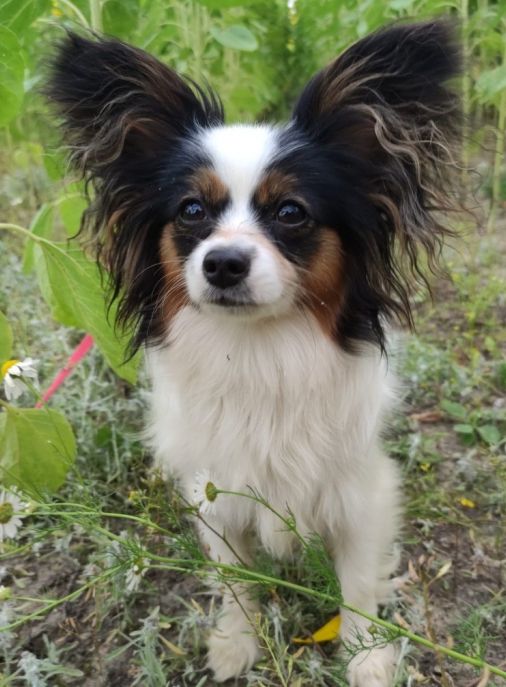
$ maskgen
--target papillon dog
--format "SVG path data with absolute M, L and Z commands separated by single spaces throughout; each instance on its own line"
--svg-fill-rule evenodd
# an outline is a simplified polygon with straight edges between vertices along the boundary
M 157 466 L 175 478 L 190 501 L 196 473 L 205 470 L 219 488 L 241 493 L 253 489 L 279 513 L 291 514 L 301 535 L 319 534 L 332 556 L 345 603 L 375 615 L 394 564 L 393 547 L 399 524 L 399 470 L 381 448 L 381 432 L 396 393 L 389 350 L 397 323 L 412 324 L 411 300 L 428 267 L 436 265 L 447 230 L 443 214 L 452 207 L 452 145 L 459 136 L 459 99 L 449 83 L 460 71 L 459 50 L 447 20 L 388 27 L 358 41 L 310 80 L 297 100 L 288 123 L 225 124 L 222 103 L 212 91 L 182 77 L 149 54 L 117 40 L 68 34 L 52 61 L 48 92 L 60 115 L 71 161 L 94 191 L 83 223 L 112 279 L 112 299 L 118 298 L 118 320 L 133 331 L 131 351 L 145 346 L 152 385 L 148 433 Z M 221 493 L 198 526 L 204 550 L 212 560 L 230 563 L 249 561 L 255 541 L 276 557 L 289 556 L 297 543 L 272 511 L 254 500 Z M 262 652 L 251 624 L 260 607 L 245 585 L 236 584 L 224 591 L 222 612 L 208 640 L 208 665 L 219 683 L 250 669 Z M 341 638 L 354 654 L 347 668 L 351 687 L 388 687 L 392 682 L 396 658 L 395 647 L 371 637 L 369 620 L 343 608 Z

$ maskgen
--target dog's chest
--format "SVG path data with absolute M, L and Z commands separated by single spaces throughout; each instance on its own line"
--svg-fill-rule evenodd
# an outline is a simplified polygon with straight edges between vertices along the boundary
M 153 386 L 150 437 L 160 467 L 179 476 L 188 486 L 196 471 L 206 468 L 221 488 L 244 491 L 249 487 L 256 489 L 272 504 L 285 508 L 290 493 L 293 501 L 315 500 L 329 481 L 344 477 L 359 450 L 363 450 L 376 426 L 382 402 L 384 373 L 376 357 L 352 357 L 343 353 L 306 316 L 268 323 L 249 323 L 210 319 L 188 309 L 178 316 L 171 333 L 171 342 L 166 348 L 150 353 L 149 362 Z

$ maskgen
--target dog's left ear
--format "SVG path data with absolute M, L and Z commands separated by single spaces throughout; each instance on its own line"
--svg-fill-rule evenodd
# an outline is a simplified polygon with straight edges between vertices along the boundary
M 322 144 L 330 155 L 334 152 L 355 166 L 364 193 L 377 210 L 378 220 L 384 230 L 378 241 L 397 239 L 415 277 L 418 270 L 416 263 L 417 246 L 420 242 L 427 250 L 430 259 L 437 255 L 445 230 L 434 214 L 435 210 L 448 209 L 451 204 L 448 189 L 449 167 L 455 167 L 451 146 L 460 130 L 460 111 L 458 98 L 446 82 L 460 72 L 460 52 L 451 26 L 446 20 L 408 25 L 397 25 L 377 32 L 356 43 L 310 81 L 297 102 L 293 115 L 294 125 L 313 141 Z M 399 286 L 399 296 L 404 300 L 407 294 Z

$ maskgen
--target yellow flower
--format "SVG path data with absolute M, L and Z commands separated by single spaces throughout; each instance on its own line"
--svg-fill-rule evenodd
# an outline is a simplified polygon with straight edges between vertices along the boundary
M 334 640 L 339 636 L 341 621 L 340 615 L 339 614 L 335 616 L 323 626 L 317 630 L 308 638 L 293 638 L 293 643 L 300 644 L 310 644 L 326 642 Z

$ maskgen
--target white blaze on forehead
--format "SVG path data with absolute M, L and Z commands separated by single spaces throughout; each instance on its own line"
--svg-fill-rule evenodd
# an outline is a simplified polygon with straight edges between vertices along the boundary
M 261 177 L 262 173 L 273 157 L 277 149 L 277 132 L 275 128 L 263 125 L 236 125 L 218 127 L 203 131 L 202 140 L 205 150 L 209 154 L 216 172 L 230 192 L 232 209 L 236 211 L 240 209 L 244 211 L 248 206 Z

